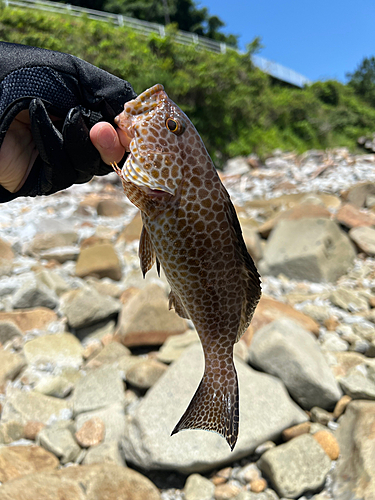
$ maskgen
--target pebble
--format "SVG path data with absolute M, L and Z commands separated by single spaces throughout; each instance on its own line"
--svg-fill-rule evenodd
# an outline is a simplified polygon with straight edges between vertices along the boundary
M 340 452 L 339 444 L 333 434 L 328 431 L 321 430 L 313 434 L 314 439 L 320 444 L 328 456 L 332 460 L 337 460 L 339 456 Z
M 187 479 L 185 484 L 184 489 L 185 500 L 211 500 L 214 494 L 215 490 L 215 486 L 211 481 L 204 477 L 199 474 L 191 474 Z
M 81 447 L 86 448 L 100 444 L 103 440 L 105 435 L 105 425 L 102 419 L 98 417 L 94 417 L 84 422 L 79 430 L 74 435 L 78 443 Z

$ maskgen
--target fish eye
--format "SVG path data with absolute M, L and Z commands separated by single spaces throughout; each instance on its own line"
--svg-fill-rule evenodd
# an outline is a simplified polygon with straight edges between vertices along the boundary
M 168 130 L 172 132 L 176 135 L 180 135 L 184 132 L 185 128 L 184 124 L 183 124 L 177 120 L 169 117 L 170 118 L 167 118 L 165 123 Z

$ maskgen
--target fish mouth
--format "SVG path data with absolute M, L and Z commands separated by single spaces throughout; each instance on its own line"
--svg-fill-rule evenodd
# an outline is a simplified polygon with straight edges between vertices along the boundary
M 126 103 L 124 108 L 126 114 L 133 116 L 141 115 L 150 111 L 156 107 L 159 103 L 167 98 L 163 85 L 157 84 L 142 93 L 134 99 Z

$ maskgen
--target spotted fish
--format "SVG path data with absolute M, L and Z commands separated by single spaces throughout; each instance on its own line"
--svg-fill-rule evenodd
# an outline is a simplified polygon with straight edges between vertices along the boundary
M 172 435 L 184 429 L 202 429 L 216 432 L 225 437 L 232 451 L 237 441 L 239 424 L 239 400 L 237 376 L 233 360 L 233 347 L 248 326 L 261 295 L 260 278 L 245 245 L 235 210 L 198 133 L 188 118 L 166 94 L 162 85 L 158 84 L 140 94 L 137 98 L 125 104 L 124 110 L 114 121 L 131 138 L 129 155 L 121 171 L 114 163 L 115 169 L 121 178 L 125 194 L 141 211 L 143 223 L 139 250 L 140 264 L 144 276 L 156 262 L 159 271 L 161 264 L 171 288 L 169 303 L 182 318 L 191 318 L 200 337 L 204 352 L 205 364 L 204 374 L 199 386 L 187 409 L 173 430 Z

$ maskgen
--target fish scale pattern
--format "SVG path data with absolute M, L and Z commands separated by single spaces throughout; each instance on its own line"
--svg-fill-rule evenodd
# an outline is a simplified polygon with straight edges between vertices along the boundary
M 124 190 L 130 200 L 141 209 L 144 228 L 140 250 L 141 265 L 145 273 L 158 258 L 171 287 L 170 303 L 180 315 L 191 318 L 201 339 L 205 358 L 205 371 L 201 382 L 187 409 L 171 434 L 184 429 L 201 429 L 214 431 L 225 437 L 232 450 L 237 440 L 239 424 L 239 400 L 237 376 L 233 361 L 233 346 L 248 326 L 260 296 L 260 279 L 253 262 L 246 249 L 235 210 L 198 133 L 186 115 L 168 98 L 161 85 L 157 85 L 126 104 L 124 112 L 117 120 L 119 126 L 133 136 L 130 146 L 131 153 L 122 171 L 117 171 L 122 178 Z M 149 241 L 155 255 L 144 255 L 151 246 L 144 241 Z M 168 129 L 171 120 L 173 130 Z M 156 186 L 151 179 L 158 181 Z

